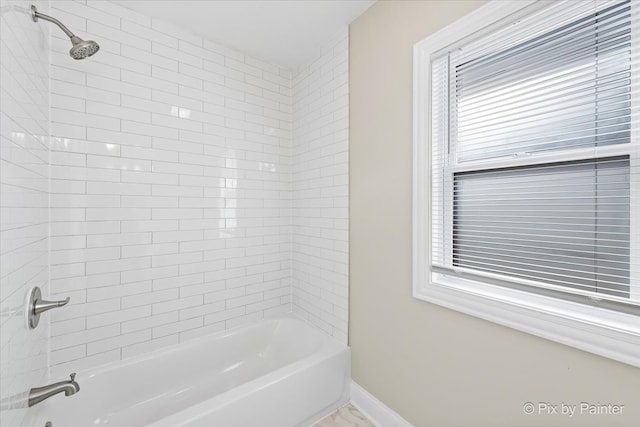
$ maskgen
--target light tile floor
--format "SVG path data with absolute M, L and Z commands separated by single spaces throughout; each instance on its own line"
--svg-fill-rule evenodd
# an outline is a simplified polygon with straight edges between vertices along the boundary
M 335 412 L 326 417 L 314 425 L 313 427 L 376 427 L 373 423 L 368 420 L 363 414 L 350 404 L 347 405 L 340 408 Z

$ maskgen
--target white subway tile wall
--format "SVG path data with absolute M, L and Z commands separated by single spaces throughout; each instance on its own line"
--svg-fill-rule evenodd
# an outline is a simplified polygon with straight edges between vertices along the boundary
M 255 319 L 291 311 L 292 183 L 292 104 L 290 71 L 246 56 L 167 23 L 146 17 L 107 1 L 52 1 L 52 14 L 67 24 L 73 32 L 100 43 L 101 50 L 88 60 L 75 61 L 68 56 L 69 42 L 59 30 L 52 33 L 51 82 L 51 287 L 54 298 L 72 297 L 69 306 L 51 313 L 51 363 L 53 376 L 154 350 Z M 332 154 L 341 161 L 335 167 L 346 168 L 346 152 Z
M 0 426 L 19 426 L 27 424 L 27 391 L 32 387 L 46 384 L 47 378 L 48 318 L 42 317 L 38 328 L 32 331 L 26 326 L 25 306 L 27 296 L 32 286 L 40 286 L 46 297 L 48 293 L 48 198 L 49 158 L 48 146 L 49 126 L 49 25 L 37 25 L 31 20 L 29 6 L 33 3 L 44 13 L 48 12 L 48 1 L 36 1 L 2 0 L 0 4 L 0 28 L 1 34 L 0 59 L 0 256 Z
M 349 186 L 348 163 L 348 123 L 349 119 L 348 86 L 348 27 L 327 44 L 312 61 L 298 70 L 293 77 L 293 165 L 292 169 L 293 197 L 293 256 L 292 299 L 294 312 L 305 318 L 346 344 L 348 329 L 348 194 Z

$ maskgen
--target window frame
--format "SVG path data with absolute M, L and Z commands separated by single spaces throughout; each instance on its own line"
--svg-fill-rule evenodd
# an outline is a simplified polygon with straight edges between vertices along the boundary
M 640 367 L 640 315 L 610 310 L 605 308 L 501 286 L 497 282 L 442 275 L 431 263 L 431 100 L 431 59 L 444 49 L 468 37 L 488 31 L 496 25 L 501 25 L 534 7 L 546 4 L 536 0 L 498 1 L 494 0 L 414 45 L 413 98 L 413 297 L 436 304 L 499 324 L 635 366 Z M 631 236 L 640 235 L 640 199 L 637 195 L 640 191 L 637 185 L 631 188 Z M 560 161 L 556 152 L 536 156 L 535 162 Z M 640 257 L 640 239 L 631 239 L 631 259 Z M 640 162 L 640 154 L 631 150 L 630 159 L 632 168 Z M 640 132 L 638 124 L 632 124 L 632 139 L 639 142 Z M 631 286 L 638 285 L 640 271 L 632 270 Z M 613 151 L 629 154 L 630 148 L 609 148 Z M 530 164 L 532 159 L 516 159 L 512 163 Z M 632 84 L 638 83 L 640 76 L 632 76 Z

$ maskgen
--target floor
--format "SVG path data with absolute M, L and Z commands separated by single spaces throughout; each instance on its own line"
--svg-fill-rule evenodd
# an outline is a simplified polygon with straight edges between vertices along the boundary
M 373 423 L 368 420 L 363 414 L 350 404 L 349 403 L 323 419 L 314 425 L 313 427 L 376 427 Z

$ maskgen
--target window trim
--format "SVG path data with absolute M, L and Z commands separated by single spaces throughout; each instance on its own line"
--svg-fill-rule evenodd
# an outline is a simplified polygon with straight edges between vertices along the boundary
M 431 58 L 441 50 L 456 43 L 469 36 L 486 31 L 491 26 L 506 18 L 511 18 L 531 6 L 542 3 L 534 0 L 492 1 L 414 45 L 413 132 L 413 296 L 417 298 L 518 330 L 635 366 L 640 368 L 640 316 L 610 310 L 494 285 L 460 278 L 438 278 L 438 273 L 431 268 L 431 179 L 430 175 L 431 155 L 431 64 Z M 632 200 L 631 210 L 637 210 L 639 202 Z M 638 135 L 638 131 L 634 129 L 632 135 Z

